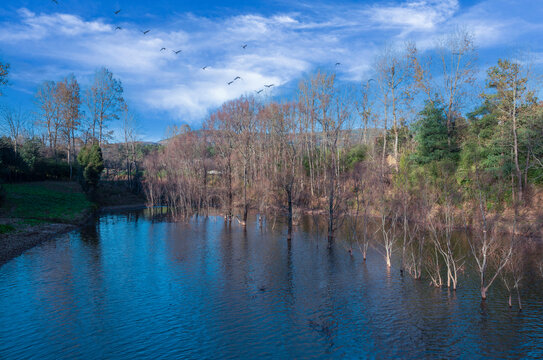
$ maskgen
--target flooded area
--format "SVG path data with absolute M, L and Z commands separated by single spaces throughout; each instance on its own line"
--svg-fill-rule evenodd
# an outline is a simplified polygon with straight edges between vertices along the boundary
M 387 271 L 382 255 L 371 247 L 366 263 L 356 250 L 351 257 L 340 237 L 329 250 L 324 238 L 319 239 L 308 221 L 296 228 L 292 241 L 285 240 L 286 229 L 280 225 L 259 227 L 254 218 L 245 229 L 236 224 L 226 225 L 220 216 L 195 217 L 185 223 L 152 218 L 145 210 L 102 214 L 92 225 L 36 247 L 0 267 L 0 358 L 12 359 L 27 358 L 53 359 L 72 358 L 191 358 L 195 359 L 256 358 L 403 358 L 407 359 L 438 358 L 494 359 L 499 358 L 541 358 L 543 354 L 543 292 L 541 279 L 532 274 L 526 275 L 522 290 L 524 309 L 521 313 L 508 309 L 505 292 L 498 281 L 491 289 L 486 303 L 481 303 L 476 274 L 468 267 L 456 292 L 431 287 L 426 280 L 419 281 L 400 276 L 397 266 Z

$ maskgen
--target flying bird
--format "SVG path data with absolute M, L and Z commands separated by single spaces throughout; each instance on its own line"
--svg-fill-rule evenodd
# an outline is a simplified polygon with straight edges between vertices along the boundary
M 122 30 L 122 27 L 118 26 L 114 29 L 117 30 Z
M 262 89 L 254 92 L 258 93 L 256 94 L 259 94 L 264 90 Z
M 244 50 L 247 46 L 247 44 L 244 44 L 241 46 Z
M 121 9 L 118 10 L 113 13 L 116 15 L 120 13 L 121 11 Z
M 176 51 L 172 50 L 173 53 L 177 54 L 181 52 L 183 50 L 178 50 Z
M 144 30 L 146 31 L 141 31 L 145 36 L 149 31 L 150 33 L 150 30 Z
M 58 1 L 56 0 L 50 0 L 53 2 L 58 5 Z
M 241 79 L 241 77 L 237 76 L 232 80 L 235 81 L 239 79 Z
M 338 62 L 334 64 L 336 65 L 334 66 L 337 66 L 342 65 L 340 64 L 342 63 Z
M 263 85 L 268 88 L 275 86 L 274 85 L 274 84 L 269 84 L 267 85 Z
M 205 65 L 207 66 L 202 67 L 202 70 L 207 70 L 205 69 L 209 66 Z
M 162 51 L 167 50 L 165 49 L 167 48 L 163 47 L 159 50 Z
M 230 85 L 235 81 L 231 81 L 226 84 Z

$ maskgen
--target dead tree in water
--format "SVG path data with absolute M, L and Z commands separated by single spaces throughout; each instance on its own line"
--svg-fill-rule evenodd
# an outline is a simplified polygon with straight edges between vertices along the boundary
M 304 118 L 309 118 L 311 122 L 310 128 L 312 135 L 309 140 L 309 146 L 316 147 L 308 152 L 310 171 L 319 173 L 309 174 L 316 179 L 320 177 L 320 185 L 315 182 L 315 186 L 320 190 L 317 196 L 323 195 L 326 199 L 328 239 L 329 247 L 331 245 L 342 214 L 344 188 L 339 180 L 342 169 L 342 160 L 345 147 L 344 143 L 347 136 L 342 136 L 349 128 L 348 123 L 351 113 L 351 104 L 348 94 L 341 91 L 337 84 L 335 74 L 318 73 L 300 86 L 304 96 L 303 103 L 301 107 Z M 320 131 L 320 139 L 313 139 L 313 133 Z M 312 184 L 312 193 L 316 190 Z
M 237 152 L 242 164 L 242 194 L 243 202 L 242 225 L 246 226 L 250 201 L 247 193 L 250 182 L 250 175 L 252 159 L 254 154 L 255 138 L 257 127 L 257 121 L 258 105 L 254 98 L 240 98 L 242 99 L 227 103 L 231 112 L 233 121 L 232 125 L 235 135 Z
M 296 141 L 296 132 L 297 106 L 294 104 L 272 104 L 263 110 L 263 114 L 267 119 L 269 128 L 268 131 L 272 145 L 270 150 L 272 154 L 275 166 L 272 174 L 274 186 L 286 197 L 281 203 L 280 208 L 286 208 L 287 214 L 287 239 L 291 240 L 293 229 L 293 203 L 296 199 L 299 191 L 298 180 L 298 155 L 299 151 Z
M 516 233 L 516 228 L 518 213 L 518 209 L 515 205 L 515 211 L 511 244 L 511 253 L 510 258 L 501 274 L 502 280 L 508 292 L 508 304 L 511 309 L 512 305 L 512 292 L 515 291 L 517 296 L 519 311 L 522 311 L 522 306 L 520 294 L 520 287 L 523 276 L 524 254 L 526 245 L 517 238 Z M 508 249 L 503 247 L 498 255 L 501 258 L 507 256 Z
M 446 203 L 440 217 L 439 215 L 430 216 L 428 222 L 432 243 L 436 250 L 440 254 L 446 269 L 447 279 L 447 287 L 456 290 L 458 283 L 458 274 L 463 266 L 463 257 L 457 255 L 456 242 L 453 236 L 453 226 L 454 226 L 451 206 Z
M 404 263 L 405 271 L 411 275 L 414 279 L 418 280 L 422 278 L 424 254 L 426 236 L 419 223 L 414 223 L 409 227 L 408 232 L 408 237 L 409 237 L 407 249 L 407 255 Z
M 488 209 L 485 196 L 481 190 L 479 184 L 479 179 L 477 179 L 478 187 L 477 191 L 478 209 L 480 213 L 477 235 L 468 237 L 472 254 L 475 260 L 480 277 L 480 288 L 482 301 L 486 299 L 488 290 L 501 272 L 511 259 L 512 251 L 512 243 L 503 243 L 499 241 L 497 225 L 498 217 L 489 218 L 487 211 Z M 492 267 L 493 264 L 494 273 L 490 274 Z M 496 255 L 501 252 L 502 256 Z
M 431 212 L 427 214 L 427 224 L 432 244 L 440 255 L 446 270 L 446 286 L 456 291 L 458 282 L 458 275 L 464 264 L 464 256 L 461 256 L 458 251 L 458 238 L 453 236 L 455 220 L 453 209 L 457 195 L 454 191 L 453 184 L 449 181 L 452 177 L 447 167 L 441 167 L 441 175 L 433 182 L 432 187 L 433 198 L 432 203 L 439 204 L 438 207 L 433 208 Z
M 223 195 L 221 202 L 224 208 L 224 217 L 226 221 L 231 222 L 233 215 L 233 169 L 235 142 L 235 135 L 231 126 L 232 120 L 230 119 L 231 115 L 225 103 L 221 108 L 211 115 L 207 120 L 205 126 L 211 133 L 217 154 L 216 157 L 221 175 L 220 179 L 222 180 L 224 188 Z
M 367 254 L 370 240 L 368 233 L 368 231 L 370 224 L 370 217 L 369 210 L 371 206 L 373 198 L 372 195 L 372 189 L 375 184 L 376 177 L 369 163 L 364 162 L 357 165 L 354 170 L 352 175 L 354 179 L 354 186 L 353 190 L 354 194 L 353 199 L 355 203 L 354 223 L 350 226 L 354 226 L 351 231 L 355 234 L 355 239 L 358 243 L 359 248 L 362 253 L 364 262 L 367 258 Z

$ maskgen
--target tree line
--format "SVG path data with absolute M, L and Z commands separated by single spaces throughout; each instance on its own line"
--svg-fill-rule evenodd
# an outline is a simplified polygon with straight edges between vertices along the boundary
M 245 96 L 226 102 L 208 116 L 200 130 L 192 131 L 187 125 L 167 140 L 166 145 L 145 157 L 143 187 L 150 205 L 167 205 L 175 215 L 185 216 L 214 209 L 221 211 L 227 222 L 236 221 L 245 226 L 251 209 L 260 214 L 285 216 L 289 240 L 302 213 L 312 214 L 318 230 L 322 214 L 326 220 L 324 228 L 330 246 L 340 230 L 352 246 L 359 246 L 365 260 L 370 242 L 382 253 L 388 268 L 392 266 L 394 253 L 398 253 L 400 272 L 418 279 L 426 278 L 435 286 L 456 289 L 466 265 L 471 262 L 480 277 L 481 298 L 485 299 L 492 284 L 501 279 L 511 293 L 516 290 L 520 307 L 520 263 L 529 243 L 518 234 L 529 232 L 528 222 L 521 223 L 521 217 L 538 211 L 534 201 L 539 195 L 543 169 L 543 118 L 541 103 L 537 98 L 536 77 L 525 63 L 517 59 L 502 59 L 486 70 L 484 84 L 478 83 L 477 50 L 470 32 L 458 31 L 440 40 L 435 51 L 420 52 L 413 42 L 402 48 L 387 48 L 377 57 L 371 78 L 354 87 L 339 80 L 335 73 L 320 72 L 301 80 L 295 98 L 288 101 L 274 101 Z M 466 240 L 456 235 L 459 229 L 470 231 Z
M 121 81 L 115 77 L 111 71 L 104 67 L 96 70 L 89 86 L 83 89 L 74 75 L 70 74 L 58 81 L 44 81 L 38 86 L 34 98 L 35 107 L 26 112 L 3 103 L 0 109 L 1 128 L 3 136 L 0 140 L 0 159 L 2 166 L 0 178 L 7 181 L 56 179 L 73 179 L 85 173 L 85 165 L 78 162 L 79 151 L 89 152 L 97 144 L 101 155 L 103 150 L 113 138 L 113 132 L 110 126 L 115 122 L 121 130 L 121 144 L 106 151 L 107 157 L 104 164 L 121 169 L 131 188 L 137 188 L 135 180 L 141 172 L 137 167 L 144 156 L 138 143 L 137 124 L 123 97 L 123 87 Z M 0 85 L 8 85 L 9 64 L 0 63 Z M 119 156 L 123 159 L 120 162 L 116 160 Z M 77 166 L 78 175 L 74 170 Z M 95 184 L 94 179 L 89 182 Z

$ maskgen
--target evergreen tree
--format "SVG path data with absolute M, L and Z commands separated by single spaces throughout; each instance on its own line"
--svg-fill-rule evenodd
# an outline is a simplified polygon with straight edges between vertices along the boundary
M 83 188 L 87 191 L 92 191 L 96 189 L 102 172 L 104 168 L 102 153 L 101 149 L 98 144 L 93 144 L 93 145 L 82 148 L 78 155 L 77 159 L 80 166 L 80 178 Z
M 35 171 L 35 166 L 41 156 L 40 154 L 41 150 L 42 144 L 39 138 L 32 138 L 26 140 L 23 144 L 21 148 L 21 156 L 29 170 L 31 172 Z
M 458 156 L 455 138 L 449 139 L 449 134 L 447 126 L 447 119 L 445 115 L 444 110 L 440 105 L 434 102 L 427 102 L 423 110 L 419 113 L 420 119 L 416 126 L 416 133 L 415 140 L 417 144 L 415 155 L 414 155 L 416 162 L 422 165 L 434 162 L 440 162 L 445 161 L 451 163 L 456 163 Z

